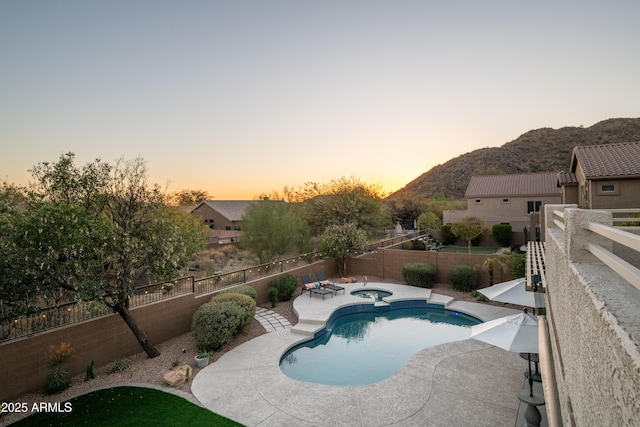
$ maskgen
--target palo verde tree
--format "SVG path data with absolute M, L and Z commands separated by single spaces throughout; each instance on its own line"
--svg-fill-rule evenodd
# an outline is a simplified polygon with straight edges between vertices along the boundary
M 442 225 L 442 221 L 437 215 L 432 212 L 424 212 L 419 215 L 417 222 L 417 226 L 419 230 L 426 230 L 427 235 L 431 235 L 432 230 L 438 229 Z
M 465 217 L 451 225 L 451 230 L 454 235 L 463 239 L 467 240 L 468 244 L 468 253 L 471 253 L 471 241 L 475 238 L 481 235 L 485 232 L 486 227 L 484 221 L 476 217 Z
M 268 263 L 280 258 L 284 255 L 293 251 L 304 253 L 310 249 L 310 236 L 309 229 L 303 218 L 299 215 L 297 206 L 282 201 L 268 200 L 260 200 L 248 208 L 243 217 L 242 224 L 243 235 L 242 246 L 257 256 L 261 263 Z
M 330 257 L 335 258 L 338 269 L 340 275 L 346 274 L 346 259 L 352 257 L 356 251 L 362 249 L 366 241 L 366 233 L 360 229 L 353 223 L 346 223 L 344 224 L 332 224 L 327 227 L 321 237 L 321 242 L 319 248 L 320 251 Z
M 53 303 L 72 301 L 96 301 L 105 305 L 121 316 L 149 357 L 156 357 L 160 353 L 149 341 L 130 312 L 130 300 L 137 286 L 152 280 L 169 279 L 198 250 L 204 247 L 204 230 L 198 222 L 172 208 L 165 206 L 159 186 L 148 185 L 145 163 L 140 159 L 129 161 L 120 160 L 113 166 L 96 161 L 81 168 L 75 167 L 73 152 L 62 156 L 57 164 L 41 163 L 32 170 L 35 181 L 29 190 L 29 206 L 14 217 L 12 226 L 4 236 L 10 243 L 2 246 L 5 255 L 16 263 L 9 278 L 3 284 L 2 300 L 12 301 L 14 311 L 33 311 Z
M 173 205 L 180 206 L 192 206 L 197 205 L 203 201 L 211 199 L 211 197 L 207 191 L 203 190 L 186 190 L 186 189 L 171 193 L 168 197 L 168 202 Z
M 311 229 L 313 235 L 321 235 L 329 225 L 351 224 L 367 233 L 391 223 L 382 203 L 383 194 L 378 186 L 365 184 L 353 176 L 349 179 L 343 177 L 338 180 L 333 180 L 328 184 L 306 183 L 298 198 L 302 200 L 303 214 Z

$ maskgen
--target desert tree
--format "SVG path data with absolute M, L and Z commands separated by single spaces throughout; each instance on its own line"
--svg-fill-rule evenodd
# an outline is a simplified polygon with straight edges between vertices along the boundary
M 334 257 L 338 268 L 339 274 L 343 275 L 346 274 L 346 259 L 355 255 L 357 251 L 363 248 L 367 238 L 366 233 L 353 223 L 347 223 L 343 224 L 334 224 L 327 226 L 321 237 L 321 242 L 319 246 L 319 251 L 329 257 Z
M 299 199 L 304 200 L 302 203 L 304 216 L 311 229 L 313 235 L 321 235 L 329 225 L 352 224 L 367 233 L 384 226 L 391 224 L 390 219 L 382 202 L 383 194 L 378 186 L 364 183 L 355 177 L 336 179 L 327 184 L 306 183 L 300 194 Z
M 298 206 L 281 201 L 267 200 L 261 200 L 249 207 L 243 216 L 242 223 L 243 236 L 242 241 L 242 246 L 257 256 L 261 263 L 268 263 L 280 258 L 284 255 L 291 252 L 304 253 L 310 249 L 310 235 L 308 226 L 298 211 Z
M 61 157 L 57 164 L 41 163 L 32 170 L 36 180 L 29 190 L 29 206 L 15 220 L 6 237 L 10 243 L 2 246 L 5 255 L 17 263 L 2 295 L 14 303 L 14 307 L 26 311 L 68 300 L 101 302 L 123 319 L 149 357 L 159 355 L 137 323 L 130 311 L 130 301 L 138 286 L 154 280 L 169 279 L 198 250 L 204 247 L 205 229 L 187 215 L 165 205 L 159 186 L 148 184 L 146 166 L 142 158 L 130 161 L 118 160 L 114 166 L 96 161 L 80 169 L 73 164 L 73 153 Z
M 207 191 L 199 189 L 191 190 L 184 189 L 171 193 L 168 197 L 168 201 L 171 205 L 180 206 L 193 206 L 197 205 L 203 201 L 211 199 L 210 195 Z
M 451 225 L 451 231 L 456 236 L 467 240 L 468 246 L 468 253 L 471 253 L 471 241 L 484 233 L 486 229 L 485 222 L 476 217 L 465 217 L 460 220 L 452 224 Z
M 442 225 L 442 221 L 437 215 L 432 212 L 424 212 L 419 215 L 417 222 L 417 228 L 420 230 L 425 230 L 428 236 L 430 235 L 432 230 L 437 229 Z

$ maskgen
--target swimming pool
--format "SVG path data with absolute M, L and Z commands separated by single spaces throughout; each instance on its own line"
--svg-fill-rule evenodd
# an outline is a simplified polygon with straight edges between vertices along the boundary
M 477 318 L 437 306 L 426 304 L 420 307 L 407 307 L 401 308 L 376 310 L 369 312 L 350 312 L 349 308 L 339 310 L 330 320 L 325 331 L 311 340 L 300 344 L 287 351 L 280 360 L 280 368 L 285 375 L 303 381 L 329 385 L 348 386 L 368 385 L 381 381 L 395 374 L 417 352 L 427 347 L 470 338 L 470 326 L 481 323 Z

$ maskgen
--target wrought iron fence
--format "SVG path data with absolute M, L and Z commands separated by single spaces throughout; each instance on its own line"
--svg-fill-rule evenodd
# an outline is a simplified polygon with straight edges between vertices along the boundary
M 141 286 L 136 288 L 130 299 L 130 307 L 141 306 L 181 295 L 192 293 L 199 295 L 210 293 L 242 284 L 268 275 L 288 271 L 324 259 L 324 255 L 318 252 L 313 252 L 231 272 L 223 273 L 200 279 L 196 279 L 192 276 L 177 278 L 170 281 Z M 67 303 L 52 307 L 44 308 L 32 315 L 18 317 L 7 315 L 3 312 L 0 304 L 0 342 L 27 336 L 40 332 L 114 313 L 111 309 L 104 304 L 96 301 L 80 301 Z M 412 232 L 405 234 L 377 241 L 367 245 L 363 250 L 353 251 L 352 256 L 375 252 L 378 248 L 391 246 L 409 240 L 421 237 L 425 233 L 419 232 Z

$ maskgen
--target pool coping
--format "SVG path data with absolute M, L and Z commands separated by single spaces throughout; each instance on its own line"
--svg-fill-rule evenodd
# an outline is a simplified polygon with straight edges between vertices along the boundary
M 432 347 L 416 353 L 398 373 L 378 383 L 364 386 L 332 386 L 302 382 L 288 377 L 279 368 L 280 358 L 288 349 L 311 338 L 317 331 L 322 330 L 333 312 L 342 307 L 355 304 L 372 304 L 373 301 L 351 295 L 353 289 L 362 288 L 362 284 L 345 284 L 345 292 L 324 299 L 305 293 L 295 298 L 294 307 L 300 322 L 284 330 L 263 335 L 237 347 L 198 373 L 193 380 L 191 391 L 202 405 L 215 412 L 249 426 L 314 425 L 384 426 L 391 425 L 422 425 L 445 426 L 464 424 L 500 426 L 513 426 L 520 406 L 515 393 L 523 387 L 523 362 L 519 356 L 475 340 L 466 340 Z M 485 321 L 519 312 L 510 308 L 460 301 L 420 288 L 388 283 L 369 283 L 368 287 L 393 291 L 389 301 L 420 299 L 477 317 Z

